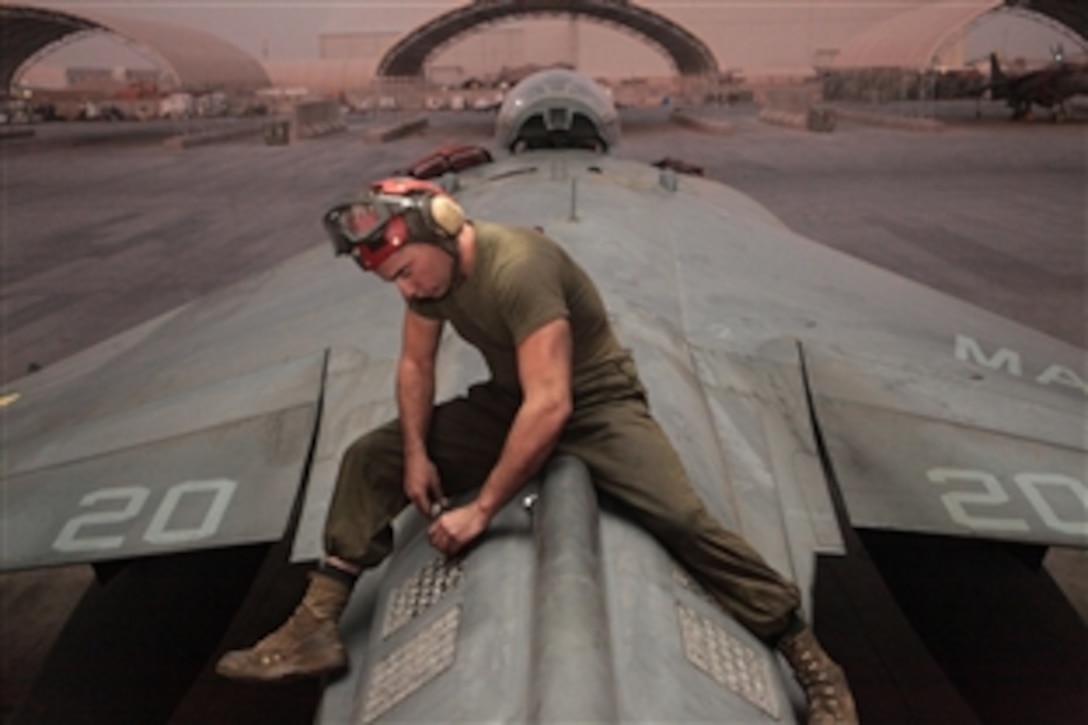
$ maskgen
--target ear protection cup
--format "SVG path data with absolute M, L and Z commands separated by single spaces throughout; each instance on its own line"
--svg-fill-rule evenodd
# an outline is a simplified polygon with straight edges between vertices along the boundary
M 455 239 L 465 223 L 464 213 L 459 204 L 446 194 L 431 195 L 425 192 L 412 195 L 413 207 L 404 214 L 410 239 L 441 243 Z
M 460 205 L 439 186 L 429 181 L 407 177 L 395 177 L 376 182 L 371 187 L 371 193 L 396 196 L 408 201 L 408 208 L 402 211 L 410 239 L 422 241 L 444 242 L 455 238 L 465 223 L 465 215 Z
M 427 224 L 436 235 L 445 238 L 455 237 L 461 230 L 465 221 L 464 213 L 459 204 L 448 195 L 442 194 L 421 199 L 421 212 Z

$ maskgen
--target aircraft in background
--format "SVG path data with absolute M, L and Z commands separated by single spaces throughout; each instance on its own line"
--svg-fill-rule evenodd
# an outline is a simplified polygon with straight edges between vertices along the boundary
M 508 93 L 498 116 L 495 151 L 447 148 L 408 167 L 441 182 L 474 216 L 538 227 L 563 244 L 597 282 L 622 341 L 633 350 L 655 411 L 709 507 L 803 589 L 806 612 L 821 626 L 840 629 L 829 646 L 845 660 L 864 719 L 960 721 L 1083 707 L 1084 626 L 1064 600 L 1049 598 L 1039 563 L 1048 546 L 1087 547 L 1088 455 L 1083 430 L 1088 384 L 1083 351 L 800 237 L 753 200 L 715 181 L 610 155 L 620 136 L 619 117 L 603 89 L 576 72 L 552 70 L 528 78 Z M 268 612 L 279 579 L 269 572 L 320 556 L 321 529 L 342 451 L 362 432 L 391 417 L 403 302 L 393 289 L 319 247 L 11 384 L 4 391 L 3 568 L 13 570 L 91 562 L 104 574 L 99 600 L 77 611 L 41 684 L 14 722 L 249 720 L 278 701 L 276 692 L 216 679 L 209 670 L 216 655 L 278 625 L 284 612 Z M 495 519 L 487 536 L 463 558 L 445 562 L 426 542 L 424 520 L 410 509 L 398 521 L 394 555 L 361 580 L 341 623 L 353 668 L 322 689 L 319 722 L 532 720 L 592 696 L 593 711 L 563 711 L 568 719 L 765 722 L 794 721 L 798 696 L 770 650 L 711 602 L 659 544 L 608 501 L 587 504 L 555 521 L 553 492 L 585 475 L 578 461 L 557 460 Z M 552 582 L 583 562 L 549 556 L 540 530 L 595 527 L 593 597 L 556 603 Z M 485 373 L 479 355 L 448 333 L 438 361 L 438 396 L 454 395 Z M 564 671 L 594 673 L 576 692 L 554 688 Z M 191 664 L 184 676 L 162 675 L 164 664 L 186 657 Z M 227 717 L 219 708 L 245 691 L 248 705 Z M 163 695 L 153 711 L 138 704 L 145 692 Z M 927 606 L 938 610 L 930 631 L 918 624 Z M 894 580 L 881 563 L 898 561 L 907 574 Z M 128 652 L 126 665 L 103 664 L 117 651 Z
M 993 100 L 1004 100 L 1012 110 L 1012 119 L 1018 120 L 1030 117 L 1034 105 L 1051 110 L 1055 120 L 1069 115 L 1064 102 L 1075 96 L 1088 94 L 1088 66 L 1067 63 L 1060 47 L 1053 52 L 1054 62 L 1047 67 L 1017 75 L 1009 75 L 1002 68 L 995 52 L 990 54 L 990 81 L 977 92 L 980 103 L 983 95 L 988 92 Z

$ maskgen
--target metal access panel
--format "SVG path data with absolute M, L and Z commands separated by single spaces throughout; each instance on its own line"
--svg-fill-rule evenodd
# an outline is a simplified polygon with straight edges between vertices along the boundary
M 404 644 L 375 664 L 372 671 L 363 706 L 362 723 L 372 723 L 400 702 L 414 693 L 439 675 L 454 663 L 457 637 L 460 621 L 461 607 L 454 607 L 436 619 Z
M 653 537 L 627 519 L 606 512 L 601 519 L 602 557 L 615 671 L 619 720 L 626 722 L 794 722 L 794 714 L 774 654 L 758 639 L 725 613 L 713 598 L 676 563 Z
M 448 594 L 458 589 L 463 579 L 464 569 L 463 561 L 439 556 L 427 564 L 414 575 L 400 583 L 391 593 L 382 622 L 381 637 L 385 639 L 409 622 L 427 611 L 438 603 Z
M 726 629 L 681 601 L 676 606 L 685 656 L 697 668 L 708 675 L 716 682 L 742 697 L 777 720 L 780 715 L 780 706 L 774 692 L 770 666 L 767 654 L 745 644 Z
M 348 674 L 326 688 L 317 722 L 331 724 L 385 722 L 522 722 L 527 719 L 535 563 L 531 515 L 517 499 L 495 516 L 487 534 L 463 558 L 446 560 L 431 547 L 426 537 L 427 520 L 410 508 L 394 522 L 397 550 L 380 568 L 365 574 L 341 620 L 341 630 L 352 662 Z

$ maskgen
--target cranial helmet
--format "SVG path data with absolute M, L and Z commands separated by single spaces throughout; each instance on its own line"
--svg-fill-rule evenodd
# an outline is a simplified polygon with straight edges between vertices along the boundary
M 465 222 L 463 210 L 442 188 L 431 182 L 409 177 L 395 177 L 374 182 L 358 201 L 335 206 L 324 214 L 323 223 L 337 255 L 350 254 L 364 270 L 372 271 L 400 247 L 411 242 L 427 242 L 437 244 L 457 258 L 457 236 Z

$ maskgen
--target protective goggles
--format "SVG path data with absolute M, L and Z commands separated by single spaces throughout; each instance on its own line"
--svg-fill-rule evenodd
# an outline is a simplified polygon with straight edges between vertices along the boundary
M 373 194 L 364 200 L 337 205 L 328 210 L 323 217 L 323 225 L 337 255 L 352 255 L 366 271 L 373 270 L 398 247 L 407 241 L 403 215 L 419 205 L 412 197 Z

